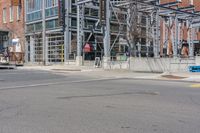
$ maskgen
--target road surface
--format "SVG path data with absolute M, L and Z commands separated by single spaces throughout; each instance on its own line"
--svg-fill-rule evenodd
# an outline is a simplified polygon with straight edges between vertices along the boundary
M 96 76 L 88 76 L 87 73 L 76 74 L 70 73 L 60 74 L 46 71 L 16 70 L 0 70 L 0 133 L 200 133 L 200 89 L 198 84 L 184 82 L 162 81 L 121 78 L 112 77 L 104 78 Z

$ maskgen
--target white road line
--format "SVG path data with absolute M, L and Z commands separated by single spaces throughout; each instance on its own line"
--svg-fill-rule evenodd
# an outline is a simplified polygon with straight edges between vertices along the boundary
M 14 86 L 4 87 L 0 87 L 0 90 L 15 89 L 25 88 L 32 87 L 46 86 L 53 85 L 63 84 L 70 83 L 77 83 L 88 82 L 99 81 L 110 80 L 125 79 L 123 78 L 101 78 L 99 79 L 95 79 L 85 80 L 71 81 L 63 81 L 51 83 L 45 83 L 39 84 L 35 84 L 20 86 Z
M 46 74 L 48 72 L 30 72 L 24 73 L 18 72 L 20 73 L 0 73 L 0 76 L 13 75 L 18 75 L 31 74 Z

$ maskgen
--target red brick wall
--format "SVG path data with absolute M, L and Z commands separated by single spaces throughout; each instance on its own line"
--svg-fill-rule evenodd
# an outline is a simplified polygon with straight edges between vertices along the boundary
M 24 0 L 21 0 L 22 4 L 21 2 L 21 13 L 19 20 L 17 20 L 17 6 L 14 6 L 13 9 L 13 20 L 14 21 L 10 22 L 10 12 L 11 0 L 1 0 L 0 3 L 0 30 L 6 30 L 10 31 L 11 35 L 10 37 L 11 39 L 15 38 L 19 38 L 21 42 L 21 44 L 25 44 L 24 43 Z M 3 8 L 6 8 L 6 23 L 3 23 Z M 23 46 L 25 45 L 21 45 Z
M 160 48 L 161 52 L 161 56 L 162 55 L 163 45 L 164 40 L 163 37 L 165 31 L 163 30 L 165 30 L 163 26 L 163 21 L 161 21 L 161 50 Z M 185 7 L 190 6 L 190 0 L 182 0 L 182 2 L 177 6 L 181 7 Z M 181 30 L 183 37 L 184 40 L 187 40 L 187 29 L 184 25 L 183 23 L 182 28 L 182 30 Z M 193 0 L 193 5 L 194 3 L 195 9 L 196 11 L 200 11 L 200 0 Z M 169 39 L 168 44 L 168 50 L 170 51 L 169 54 L 172 54 L 173 49 L 172 51 L 171 37 L 170 37 L 166 39 Z M 196 40 L 200 40 L 200 32 L 198 32 L 199 30 L 197 27 L 196 31 L 196 35 L 197 35 L 195 39 Z M 161 4 L 172 2 L 174 2 L 177 0 L 161 0 Z M 170 34 L 169 32 L 168 34 Z
M 200 11 L 200 0 L 193 0 L 193 3 L 195 7 L 195 11 Z M 179 7 L 183 7 L 190 6 L 190 0 L 182 0 L 182 1 L 179 5 Z M 161 4 L 165 3 L 174 2 L 177 0 L 161 0 Z M 187 38 L 187 30 L 185 29 L 183 29 L 183 33 L 185 41 Z M 200 32 L 195 33 L 197 34 L 197 38 L 195 39 L 200 40 Z M 162 25 L 161 26 L 162 28 Z

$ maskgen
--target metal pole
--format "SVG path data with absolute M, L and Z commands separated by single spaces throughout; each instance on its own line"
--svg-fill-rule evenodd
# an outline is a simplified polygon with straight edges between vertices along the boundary
M 69 58 L 69 44 L 70 46 L 69 41 L 69 5 L 71 0 L 65 0 L 65 23 L 64 38 L 64 62 L 66 62 Z
M 193 57 L 194 55 L 194 51 L 193 53 L 194 49 L 193 51 L 194 46 L 193 48 L 194 43 L 193 45 L 193 39 L 192 41 L 193 37 L 193 30 L 191 24 L 189 20 L 185 21 L 187 22 L 187 26 L 188 30 L 187 33 L 188 37 L 187 37 L 189 48 L 189 57 Z
M 78 4 L 77 7 L 77 56 L 79 56 L 80 57 L 82 52 L 83 38 L 83 28 L 84 24 L 83 23 L 84 19 L 83 16 L 84 18 L 83 14 L 84 16 L 83 11 L 83 5 L 82 4 Z
M 106 23 L 106 24 L 104 28 L 104 57 L 108 58 L 109 56 L 110 58 L 110 0 L 106 0 L 106 18 L 105 16 L 106 20 L 105 19 Z
M 153 24 L 151 28 L 153 28 L 150 30 L 152 30 L 153 44 L 153 49 L 154 57 L 158 56 L 157 55 L 156 52 L 157 54 L 156 49 L 156 40 L 155 27 L 156 22 L 153 22 L 154 20 L 154 13 L 152 13 L 151 17 L 151 21 L 155 24 Z
M 28 60 L 28 54 L 29 52 L 28 47 L 28 43 L 26 37 L 27 36 L 24 36 L 25 40 L 25 52 L 24 50 L 25 54 L 25 63 L 26 63 L 30 62 Z M 27 28 L 26 25 L 26 21 L 27 17 L 26 19 L 27 7 L 27 1 L 25 0 L 24 3 L 24 13 L 25 11 L 24 15 L 25 13 L 24 18 L 24 25 L 25 29 L 24 33 L 25 33 Z M 30 45 L 29 44 L 29 46 L 30 46 Z
M 42 27 L 43 25 L 42 37 L 43 51 L 43 65 L 47 65 L 47 60 L 48 62 L 47 56 L 48 58 L 47 54 L 47 50 L 46 39 L 46 31 L 45 16 L 45 0 L 42 0 Z
M 195 34 L 195 29 L 191 27 L 193 26 L 191 24 L 190 30 L 191 34 L 190 32 L 190 39 L 189 50 L 190 48 L 189 53 L 189 55 L 192 59 L 194 56 L 194 40 L 195 36 L 194 38 Z
M 156 34 L 155 38 L 156 36 L 155 44 L 156 42 L 155 46 L 155 50 L 154 57 L 157 57 L 155 58 L 159 57 L 159 53 L 160 49 L 159 51 L 160 47 L 160 40 L 159 42 L 160 38 L 159 40 L 160 36 L 160 22 L 159 18 L 160 20 L 159 15 L 159 9 L 157 9 L 156 14 L 156 32 L 155 30 Z M 159 2 L 158 3 L 159 5 Z
M 146 17 L 146 55 L 148 58 L 149 54 L 149 20 L 147 15 Z
M 127 34 L 126 32 L 127 37 L 127 41 L 130 43 L 131 42 L 132 42 L 130 38 L 130 19 L 131 15 L 130 6 L 129 4 L 127 11 L 127 22 L 126 20 L 127 24 L 127 29 L 126 27 L 127 30 Z M 131 45 L 129 44 L 129 46 L 128 51 L 131 56 Z
M 179 28 L 178 19 L 176 15 L 175 20 L 175 40 L 174 38 L 175 41 L 173 51 L 173 55 L 176 59 L 177 55 L 177 53 L 179 41 L 178 39 L 180 38 L 178 36 L 179 32 Z

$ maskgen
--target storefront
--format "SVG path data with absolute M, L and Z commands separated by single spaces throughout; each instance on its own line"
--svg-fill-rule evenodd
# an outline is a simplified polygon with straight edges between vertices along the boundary
M 9 45 L 9 41 L 8 36 L 9 32 L 4 30 L 0 30 L 0 52 L 1 54 L 8 45 Z

